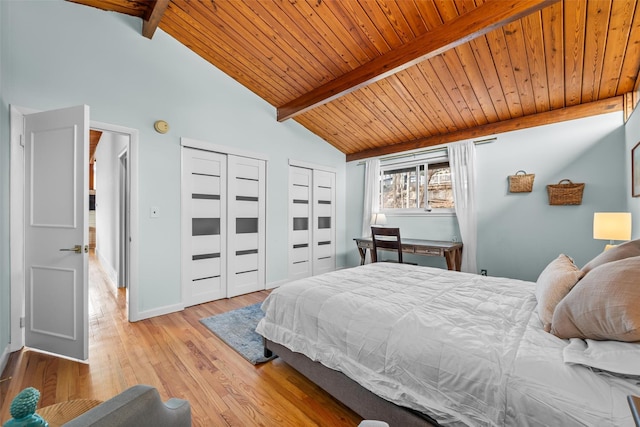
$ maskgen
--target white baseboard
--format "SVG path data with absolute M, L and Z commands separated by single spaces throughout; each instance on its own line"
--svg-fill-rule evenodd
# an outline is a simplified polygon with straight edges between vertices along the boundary
M 129 319 L 130 322 L 138 321 L 150 318 L 168 314 L 184 310 L 184 306 L 181 304 L 175 304 L 153 309 L 152 310 L 142 311 L 138 313 L 138 317 L 134 319 Z
M 96 254 L 101 265 L 103 269 L 107 275 L 112 284 L 116 287 L 117 287 L 117 281 L 118 281 L 117 277 L 117 272 L 102 255 L 96 248 Z
M 133 322 L 142 320 L 154 317 L 168 314 L 184 310 L 184 306 L 180 304 L 175 304 L 150 310 L 139 312 L 139 316 L 135 319 L 128 319 Z M 294 280 L 285 279 L 283 280 L 268 283 L 264 286 L 266 290 L 274 289 Z

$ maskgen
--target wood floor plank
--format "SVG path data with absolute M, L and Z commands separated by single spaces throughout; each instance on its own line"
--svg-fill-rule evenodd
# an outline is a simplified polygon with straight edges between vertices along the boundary
M 40 407 L 79 398 L 106 400 L 136 384 L 148 384 L 157 388 L 163 400 L 173 397 L 187 399 L 192 404 L 192 426 L 323 426 L 350 427 L 357 426 L 361 418 L 278 358 L 254 367 L 201 324 L 200 319 L 264 301 L 269 292 L 263 291 L 190 307 L 180 312 L 132 323 L 127 321 L 126 291 L 114 288 L 92 252 L 90 256 L 89 331 L 89 364 L 81 363 L 25 349 L 10 355 L 7 367 L 0 378 L 12 378 L 0 384 L 0 425 L 10 418 L 9 409 L 12 398 L 25 387 L 34 387 L 41 391 Z

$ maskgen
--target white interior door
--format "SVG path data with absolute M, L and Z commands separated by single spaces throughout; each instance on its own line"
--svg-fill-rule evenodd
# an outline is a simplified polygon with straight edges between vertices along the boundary
M 64 109 L 25 115 L 25 313 L 25 342 L 26 346 L 80 360 L 88 359 L 88 167 L 89 106 L 78 106 Z

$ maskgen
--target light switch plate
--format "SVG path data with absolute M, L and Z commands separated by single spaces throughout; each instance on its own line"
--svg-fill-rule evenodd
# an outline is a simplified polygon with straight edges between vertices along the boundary
M 151 207 L 150 210 L 150 217 L 153 218 L 159 218 L 160 216 L 160 211 L 158 207 Z

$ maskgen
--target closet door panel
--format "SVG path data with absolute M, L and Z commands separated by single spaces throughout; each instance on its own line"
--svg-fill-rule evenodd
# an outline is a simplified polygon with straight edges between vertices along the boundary
M 191 242 L 192 248 L 192 254 L 204 254 L 211 253 L 211 248 L 220 248 L 221 235 L 209 235 L 207 236 L 200 236 L 196 239 L 194 237 Z
M 236 273 L 257 272 L 259 265 L 258 253 L 243 253 L 242 251 L 238 251 L 235 256 L 237 269 Z
M 225 205 L 226 191 L 226 156 L 209 152 L 187 148 L 182 148 L 182 284 L 183 300 L 185 307 L 226 297 L 225 260 L 226 230 L 226 209 Z
M 237 210 L 237 214 L 238 218 L 257 219 L 259 216 L 259 207 L 256 199 L 251 201 L 242 199 L 240 200 L 236 200 L 235 205 Z M 235 224 L 240 227 L 244 226 L 248 226 L 252 225 L 247 222 L 246 224 Z
M 227 249 L 229 254 L 227 264 L 228 279 L 227 296 L 229 297 L 265 289 L 265 254 L 266 244 L 265 240 L 266 188 L 265 182 L 266 170 L 266 161 L 229 155 L 227 163 L 228 187 L 228 234 Z
M 228 158 L 233 159 L 235 172 L 235 176 L 240 179 L 249 180 L 256 182 L 260 182 L 264 177 L 264 161 L 261 160 L 244 157 L 230 155 Z M 258 189 L 258 185 L 254 188 Z
M 204 279 L 219 278 L 221 273 L 220 258 L 218 257 L 216 258 L 207 258 L 194 260 L 193 264 L 192 273 L 192 280 L 196 281 Z
M 289 171 L 289 220 L 288 224 L 289 232 L 289 237 L 288 241 L 289 251 L 288 257 L 289 261 L 289 279 L 293 280 L 310 276 L 312 272 L 312 216 L 311 212 L 312 202 L 311 196 L 312 174 L 311 170 L 294 166 L 290 166 Z
M 210 218 L 215 217 L 219 218 L 221 215 L 220 203 L 219 200 L 212 201 L 210 200 L 196 199 L 192 199 L 192 205 L 193 217 L 202 218 Z
M 332 254 L 330 241 L 319 241 L 318 244 L 316 251 L 316 256 L 320 259 L 324 259 L 332 257 L 333 254 Z
M 335 173 L 321 170 L 313 170 L 312 180 L 313 184 L 313 213 L 314 217 L 313 232 L 313 275 L 335 270 Z
M 253 174 L 241 178 L 237 178 L 236 183 L 235 183 L 238 194 L 245 198 L 252 199 L 259 197 L 260 189 L 260 182 L 256 180 L 258 178 L 252 178 Z
M 307 230 L 303 230 L 301 231 L 292 231 L 291 241 L 294 249 L 299 249 L 309 247 L 309 243 L 308 234 Z
M 209 162 L 209 164 L 199 161 L 197 165 L 193 165 L 191 169 L 192 175 L 191 180 L 192 190 L 192 194 L 197 194 L 209 197 L 219 198 L 220 194 L 212 194 L 212 189 L 216 188 L 220 188 L 221 177 L 220 176 L 220 165 L 216 165 Z M 206 171 L 205 166 L 210 166 L 211 170 Z
M 223 287 L 224 285 L 220 276 L 215 277 L 207 277 L 194 279 L 191 285 L 193 289 L 192 292 L 196 295 L 207 294 L 212 288 L 216 288 Z
M 198 175 L 212 177 L 223 177 L 225 166 L 223 162 L 222 162 L 224 155 L 205 151 L 191 149 L 187 148 L 193 154 L 191 162 L 192 165 L 191 170 L 194 175 Z M 212 153 L 216 158 L 207 155 Z
M 294 248 L 291 254 L 291 261 L 294 265 L 298 264 L 302 262 L 307 262 L 308 264 L 309 258 L 309 250 L 308 245 L 304 244 L 306 245 L 302 247 L 294 247 Z
M 236 234 L 234 243 L 236 252 L 252 250 L 257 253 L 260 242 L 260 238 L 258 233 L 242 233 L 240 234 Z
M 235 273 L 234 281 L 236 287 L 240 289 L 245 288 L 249 288 L 253 287 L 256 282 L 260 281 L 260 274 L 256 269 L 251 271 L 241 272 Z M 252 290 L 248 292 L 253 292 Z

